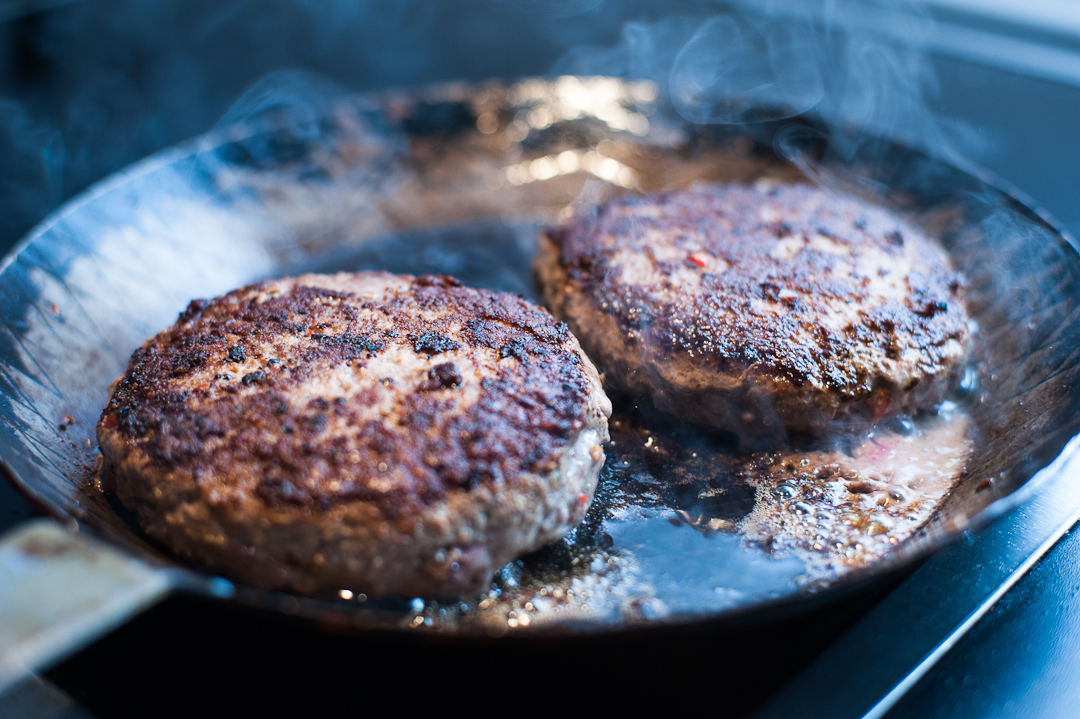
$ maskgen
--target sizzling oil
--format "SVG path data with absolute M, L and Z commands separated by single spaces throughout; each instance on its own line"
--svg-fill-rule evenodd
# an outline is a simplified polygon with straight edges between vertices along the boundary
M 720 439 L 632 414 L 618 415 L 611 420 L 612 438 L 594 503 L 585 521 L 564 540 L 501 569 L 486 596 L 447 603 L 417 601 L 401 623 L 408 627 L 478 630 L 493 634 L 546 626 L 598 626 L 701 617 L 821 588 L 853 571 L 879 561 L 922 527 L 960 476 L 970 449 L 967 417 L 948 401 L 937 415 L 891 421 L 858 441 L 849 438 L 842 446 L 739 455 Z
M 808 569 L 799 579 L 801 584 L 821 585 L 882 558 L 893 547 L 909 537 L 926 522 L 962 472 L 972 445 L 966 437 L 967 417 L 946 405 L 947 411 L 916 423 L 909 420 L 894 423 L 901 431 L 879 428 L 849 454 L 837 451 L 792 453 L 755 459 L 749 481 L 755 488 L 755 509 L 737 525 L 737 532 L 747 540 L 764 546 L 774 555 L 798 557 Z

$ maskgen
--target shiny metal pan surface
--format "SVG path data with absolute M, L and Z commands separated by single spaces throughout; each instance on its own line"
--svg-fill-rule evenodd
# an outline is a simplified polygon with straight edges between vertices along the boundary
M 90 531 L 175 586 L 353 626 L 477 634 L 607 631 L 758 616 L 893 573 L 1019 501 L 1079 429 L 1080 257 L 1055 225 L 992 178 L 871 137 L 841 158 L 818 127 L 800 120 L 723 129 L 694 127 L 666 112 L 653 84 L 566 77 L 509 84 L 448 85 L 360 96 L 330 96 L 268 104 L 239 122 L 146 160 L 96 186 L 48 219 L 7 258 L 0 280 L 0 456 L 11 479 L 50 514 Z M 838 507 L 829 478 L 800 474 L 795 451 L 769 459 L 788 474 L 757 484 L 734 480 L 751 461 L 707 433 L 677 425 L 631 398 L 617 398 L 607 465 L 586 521 L 561 543 L 504 567 L 487 594 L 438 602 L 352 594 L 303 597 L 239 586 L 182 562 L 141 534 L 130 513 L 93 482 L 98 451 L 94 431 L 111 382 L 143 340 L 171 324 L 192 298 L 216 296 L 248 282 L 305 272 L 370 269 L 453 274 L 467 284 L 539 297 L 529 269 L 539 227 L 614 194 L 682 187 L 698 182 L 806 181 L 806 176 L 890 206 L 940 239 L 968 281 L 967 298 L 976 331 L 972 358 L 960 387 L 936 416 L 919 419 L 917 434 L 952 442 L 926 461 L 948 475 L 948 484 L 922 500 Z M 878 431 L 878 438 L 914 431 L 894 426 Z

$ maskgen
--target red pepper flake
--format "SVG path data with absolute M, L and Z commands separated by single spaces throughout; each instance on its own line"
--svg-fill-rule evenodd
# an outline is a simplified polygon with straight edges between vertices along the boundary
M 700 268 L 706 267 L 709 262 L 709 257 L 707 254 L 700 252 L 690 253 L 687 258 L 687 261 Z

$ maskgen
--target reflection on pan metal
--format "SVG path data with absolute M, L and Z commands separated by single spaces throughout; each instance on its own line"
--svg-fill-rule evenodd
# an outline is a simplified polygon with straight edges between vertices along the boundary
M 653 85 L 603 79 L 565 78 L 476 86 L 457 85 L 326 100 L 323 105 L 268 113 L 153 158 L 102 184 L 46 222 L 3 268 L 0 346 L 4 399 L 0 451 L 20 486 L 59 516 L 76 518 L 135 555 L 172 568 L 177 560 L 142 537 L 122 508 L 90 482 L 96 455 L 93 432 L 110 383 L 145 338 L 168 326 L 193 297 L 211 297 L 256 280 L 311 271 L 386 269 L 393 272 L 447 272 L 469 284 L 536 297 L 529 270 L 538 225 L 629 188 L 643 192 L 707 182 L 797 181 L 804 175 L 771 151 L 779 123 L 724 129 L 695 128 L 666 113 Z M 877 429 L 868 439 L 747 457 L 735 455 L 726 439 L 670 423 L 630 397 L 620 400 L 596 503 L 584 523 L 560 543 L 504 568 L 485 596 L 445 602 L 373 598 L 355 593 L 308 599 L 237 587 L 240 601 L 315 616 L 346 616 L 351 624 L 495 633 L 531 628 L 619 628 L 638 624 L 736 616 L 888 573 L 1006 506 L 991 503 L 1018 488 L 1052 460 L 1077 430 L 1080 264 L 1066 240 L 1035 213 L 979 178 L 900 146 L 867 140 L 867 156 L 838 158 L 816 139 L 807 149 L 817 177 L 885 202 L 941 240 L 970 281 L 967 306 L 980 325 L 966 386 L 937 413 Z

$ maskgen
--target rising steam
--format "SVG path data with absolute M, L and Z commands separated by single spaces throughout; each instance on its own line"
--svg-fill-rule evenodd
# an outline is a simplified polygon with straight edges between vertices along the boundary
M 680 115 L 698 124 L 735 124 L 758 120 L 791 117 L 811 110 L 822 100 L 825 90 L 813 28 L 801 23 L 752 23 L 725 15 L 710 18 L 681 49 L 672 64 L 670 86 L 671 98 Z
M 557 73 L 610 75 L 627 78 L 648 78 L 658 83 L 681 118 L 700 125 L 756 123 L 806 115 L 828 128 L 830 150 L 850 161 L 865 149 L 862 140 L 867 135 L 898 141 L 947 160 L 981 154 L 987 150 L 972 129 L 938 115 L 938 84 L 921 38 L 928 36 L 931 19 L 918 4 L 897 2 L 838 3 L 774 0 L 761 3 L 737 3 L 710 17 L 673 16 L 652 22 L 639 20 L 624 25 L 619 43 L 609 47 L 578 47 L 567 53 L 552 69 Z M 797 153 L 797 142 L 777 149 Z M 881 34 L 880 23 L 888 23 L 889 35 Z

